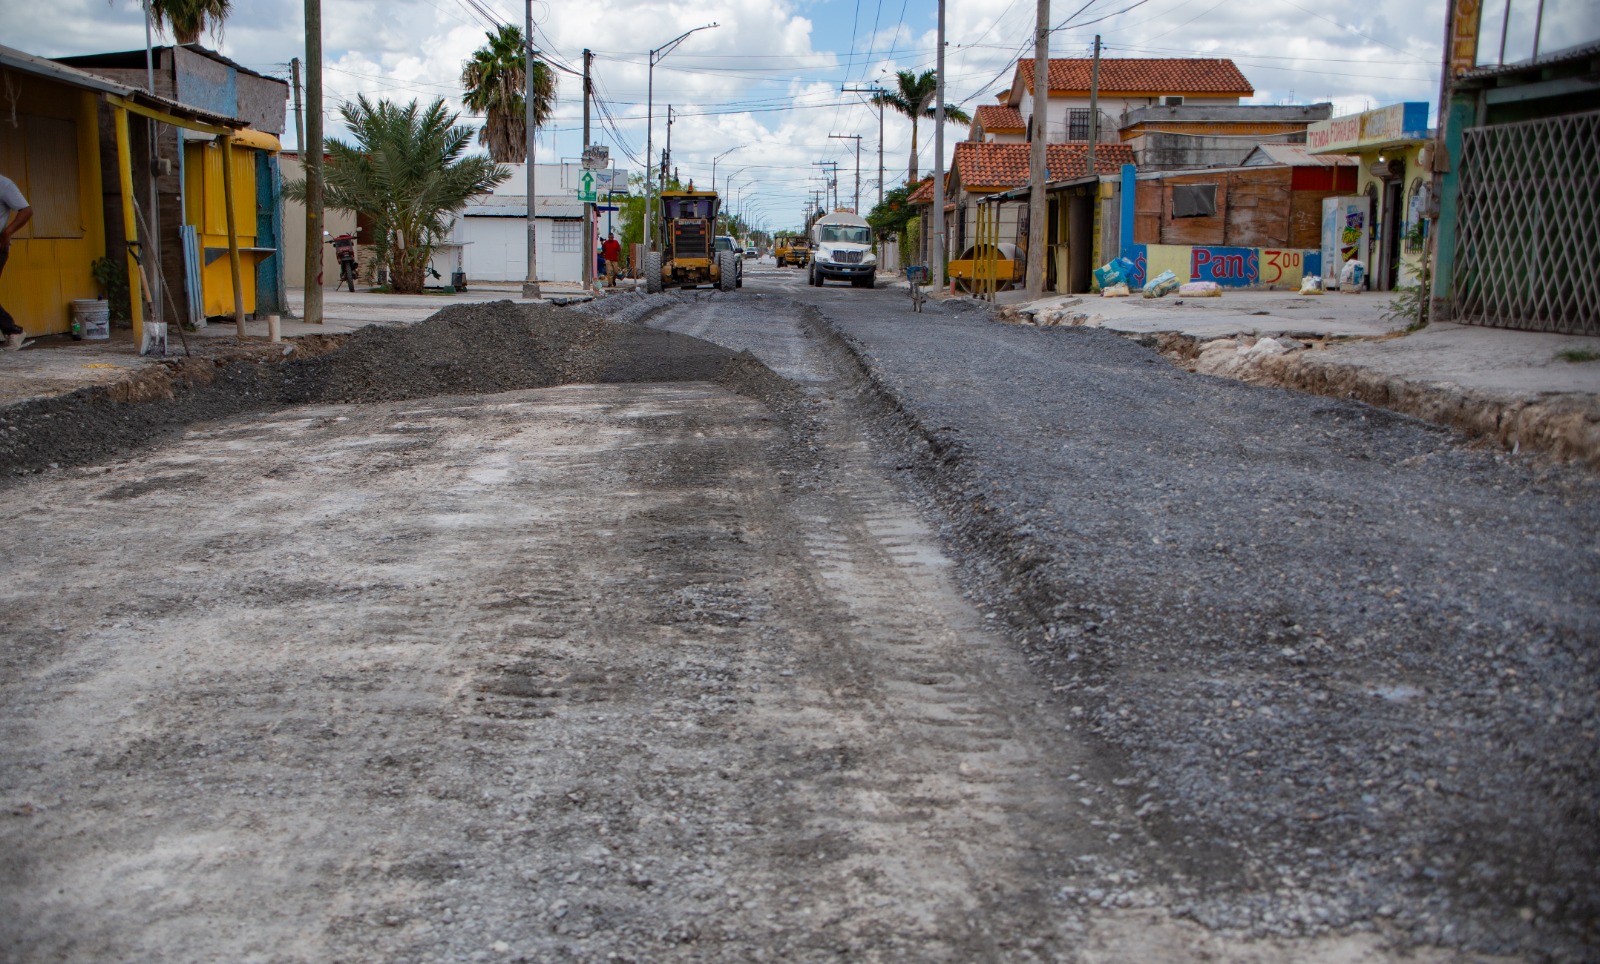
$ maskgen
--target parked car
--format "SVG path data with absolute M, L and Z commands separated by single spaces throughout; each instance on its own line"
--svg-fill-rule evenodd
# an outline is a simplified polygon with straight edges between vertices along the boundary
M 731 251 L 737 253 L 740 249 L 736 239 L 731 236 L 716 236 L 714 240 L 714 252 Z M 742 264 L 744 259 L 740 258 L 735 260 L 735 287 L 742 287 L 743 281 L 742 273 L 743 269 Z
M 751 246 L 746 248 L 743 256 L 748 259 L 759 258 L 759 250 L 755 247 Z

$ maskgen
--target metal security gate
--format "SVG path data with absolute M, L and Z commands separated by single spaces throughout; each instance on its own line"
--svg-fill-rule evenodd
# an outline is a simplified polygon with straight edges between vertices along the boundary
M 1470 324 L 1572 334 L 1600 335 L 1600 149 L 1600 111 L 1463 131 L 1454 284 L 1454 320 Z

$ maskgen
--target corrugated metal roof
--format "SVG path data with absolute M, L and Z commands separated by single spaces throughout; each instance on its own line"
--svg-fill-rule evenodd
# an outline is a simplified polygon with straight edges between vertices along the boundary
M 1355 166 L 1360 162 L 1353 156 L 1342 154 L 1309 154 L 1305 145 L 1261 143 L 1241 162 L 1241 166 L 1259 166 L 1282 165 L 1297 167 L 1328 166 Z
M 184 116 L 218 127 L 240 128 L 248 125 L 241 120 L 149 93 L 141 89 L 120 84 L 94 74 L 0 44 L 0 66 L 77 88 L 121 97 L 180 116 Z

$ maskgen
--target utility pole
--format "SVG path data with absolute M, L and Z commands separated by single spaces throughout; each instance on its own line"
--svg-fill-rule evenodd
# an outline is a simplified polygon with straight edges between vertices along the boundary
M 526 229 L 527 269 L 521 295 L 525 299 L 540 299 L 541 295 L 537 276 L 536 185 L 535 169 L 536 133 L 535 87 L 532 8 L 534 0 L 527 0 L 525 7 L 524 54 L 526 151 L 526 187 L 527 201 Z
M 1098 81 L 1100 65 L 1101 37 L 1097 34 L 1095 38 L 1091 75 L 1090 100 L 1090 112 L 1086 161 L 1086 174 L 1096 174 L 1096 144 L 1099 132 L 1098 117 Z
M 860 135 L 836 135 L 830 134 L 829 138 L 840 139 L 853 139 L 855 143 L 856 167 L 855 177 L 854 208 L 856 214 L 860 216 Z
M 585 252 L 582 267 L 582 280 L 586 291 L 594 280 L 595 263 L 594 208 L 593 202 L 584 202 L 584 228 L 583 232 Z M 584 154 L 587 155 L 591 144 L 591 112 L 590 101 L 592 92 L 591 77 L 592 51 L 586 48 L 583 52 L 583 140 Z M 583 167 L 587 171 L 587 163 Z
M 1046 241 L 1048 222 L 1046 187 L 1048 180 L 1048 64 L 1050 0 L 1037 0 L 1032 87 L 1033 122 L 1031 126 L 1030 166 L 1029 221 L 1026 280 L 1026 293 L 1030 300 L 1037 300 L 1044 293 L 1046 278 Z
M 931 238 L 935 243 L 929 257 L 932 282 L 936 290 L 943 288 L 945 280 L 945 260 L 947 253 L 945 218 L 944 143 L 945 105 L 944 101 L 946 0 L 939 0 L 937 6 L 935 149 L 933 197 L 934 202 L 932 214 L 934 222 Z
M 827 187 L 834 188 L 833 206 L 837 208 L 837 169 L 838 165 L 836 161 L 813 162 L 813 166 L 822 166 L 827 168 L 824 191 L 824 204 L 827 200 Z
M 878 162 L 878 206 L 882 205 L 886 186 L 884 168 L 884 105 L 882 101 L 877 101 L 876 105 L 879 115 Z M 841 88 L 842 92 L 871 93 L 878 95 L 885 93 L 883 88 L 875 86 L 868 88 Z
M 303 152 L 307 186 L 304 297 L 304 323 L 323 324 L 323 290 L 322 286 L 324 190 L 323 171 L 323 117 L 321 0 L 305 0 L 306 56 L 306 146 Z
M 305 133 L 302 106 L 301 73 L 301 60 L 297 57 L 291 60 L 293 83 L 295 120 L 296 130 L 296 143 L 297 149 L 301 154 L 303 162 L 305 147 Z
M 671 147 L 672 129 L 674 121 L 674 108 L 669 103 L 667 113 L 666 142 L 662 157 L 661 170 L 661 190 L 665 190 L 668 183 L 668 167 L 671 161 Z

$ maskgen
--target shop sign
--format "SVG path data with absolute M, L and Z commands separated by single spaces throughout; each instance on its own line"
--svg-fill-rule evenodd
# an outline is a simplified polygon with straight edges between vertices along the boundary
M 1427 104 L 1422 102 L 1406 102 L 1358 114 L 1339 117 L 1313 124 L 1307 130 L 1307 150 L 1311 153 L 1325 153 L 1357 150 L 1363 146 L 1383 144 L 1400 140 L 1421 140 L 1427 137 Z

